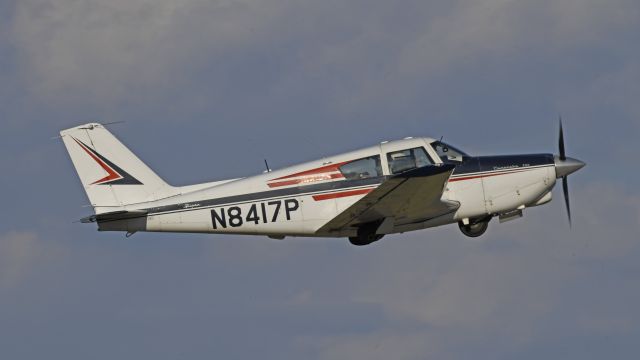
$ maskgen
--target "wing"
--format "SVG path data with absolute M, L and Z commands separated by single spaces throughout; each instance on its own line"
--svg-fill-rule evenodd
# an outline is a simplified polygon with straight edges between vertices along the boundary
M 444 188 L 455 166 L 450 164 L 427 166 L 415 169 L 390 177 L 377 188 L 371 192 L 324 225 L 318 232 L 323 233 L 338 232 L 356 228 L 360 225 L 380 221 L 390 217 L 393 221 L 392 225 L 402 225 L 421 222 L 450 213 L 458 209 L 460 203 L 441 199 Z

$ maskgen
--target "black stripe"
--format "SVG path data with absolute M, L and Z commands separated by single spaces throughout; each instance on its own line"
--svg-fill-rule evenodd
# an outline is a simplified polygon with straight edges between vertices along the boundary
M 513 155 L 491 156 L 470 157 L 465 159 L 464 163 L 457 164 L 453 174 L 455 176 L 469 174 L 490 172 L 500 170 L 505 170 L 521 168 L 525 168 L 544 165 L 554 165 L 554 158 L 552 154 L 527 154 L 525 155 Z
M 383 182 L 387 177 L 381 176 L 364 179 L 339 181 L 302 186 L 251 193 L 197 201 L 193 201 L 182 203 L 163 206 L 146 209 L 150 215 L 155 214 L 174 211 L 181 211 L 198 210 L 207 207 L 217 206 L 275 198 L 333 191 L 370 185 L 377 185 Z M 198 206 L 189 207 L 192 203 Z
M 547 165 L 554 164 L 554 159 L 552 154 L 527 154 L 525 155 L 515 155 L 493 156 L 484 156 L 479 158 L 480 171 L 488 171 L 503 170 L 515 168 L 523 168 L 542 165 Z
M 98 152 L 81 141 L 76 139 L 97 157 L 101 159 L 105 163 L 109 166 L 117 173 L 123 178 L 120 179 L 103 182 L 95 185 L 143 185 L 143 183 L 138 180 L 128 173 L 116 165 L 100 154 Z

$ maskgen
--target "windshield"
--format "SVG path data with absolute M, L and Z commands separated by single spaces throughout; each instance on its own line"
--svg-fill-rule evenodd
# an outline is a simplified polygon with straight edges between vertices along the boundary
M 447 163 L 454 162 L 462 162 L 468 155 L 464 152 L 452 146 L 440 141 L 436 141 L 431 143 L 431 145 L 443 162 Z

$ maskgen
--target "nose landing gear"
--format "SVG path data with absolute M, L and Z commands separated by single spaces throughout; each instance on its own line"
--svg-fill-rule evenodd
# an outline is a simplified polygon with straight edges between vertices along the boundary
M 461 220 L 458 224 L 460 229 L 463 234 L 469 237 L 474 237 L 472 238 L 478 237 L 482 235 L 486 232 L 491 217 L 483 218 L 479 219 L 471 220 L 465 225 Z

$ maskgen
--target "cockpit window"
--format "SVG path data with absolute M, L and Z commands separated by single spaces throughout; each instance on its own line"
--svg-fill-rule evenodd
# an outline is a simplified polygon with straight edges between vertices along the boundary
M 352 161 L 339 167 L 339 169 L 342 174 L 346 179 L 351 180 L 363 179 L 372 177 L 383 176 L 382 172 L 380 156 L 376 155 L 377 156 L 373 156 Z
M 398 174 L 413 169 L 433 164 L 432 160 L 428 156 L 424 148 L 420 147 L 399 151 L 391 152 L 387 154 L 387 158 L 391 174 Z
M 468 155 L 462 151 L 441 141 L 436 141 L 431 143 L 432 146 L 442 160 L 442 161 L 446 163 L 455 162 L 462 162 Z

